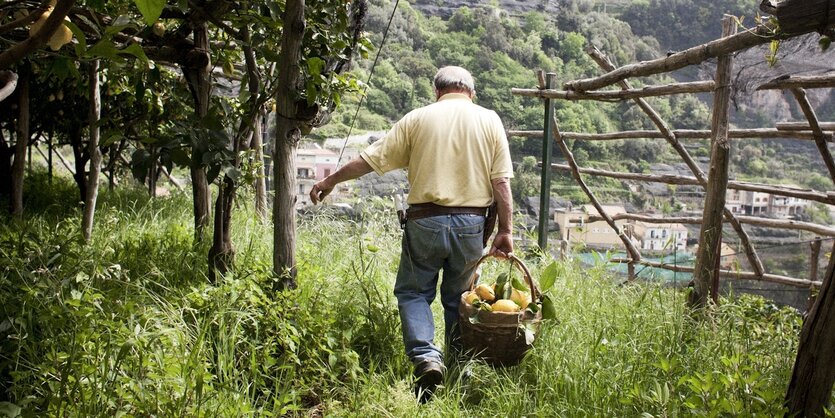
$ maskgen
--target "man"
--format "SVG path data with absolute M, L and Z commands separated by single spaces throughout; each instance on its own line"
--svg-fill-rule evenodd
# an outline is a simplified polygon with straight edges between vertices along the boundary
M 315 205 L 329 194 L 337 184 L 374 171 L 380 174 L 399 168 L 407 168 L 410 189 L 407 201 L 409 205 L 394 293 L 397 298 L 406 353 L 415 366 L 416 394 L 422 403 L 427 401 L 442 380 L 445 371 L 441 349 L 434 344 L 434 322 L 430 307 L 436 295 L 439 271 L 443 269 L 441 291 L 448 355 L 460 351 L 460 332 L 458 324 L 458 310 L 461 294 L 467 290 L 468 281 L 482 253 L 486 209 L 496 201 L 499 228 L 489 253 L 502 258 L 513 251 L 511 218 L 512 202 L 509 180 L 513 175 L 508 144 L 503 125 L 497 114 L 471 102 L 475 94 L 474 78 L 463 68 L 451 66 L 439 69 L 433 81 L 437 102 L 412 111 L 397 122 L 383 139 L 374 143 L 348 164 L 313 186 L 309 196 Z

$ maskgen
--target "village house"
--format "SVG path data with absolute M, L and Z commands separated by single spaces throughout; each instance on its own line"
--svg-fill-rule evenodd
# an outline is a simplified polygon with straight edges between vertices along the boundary
M 640 240 L 640 249 L 648 251 L 670 251 L 674 249 L 681 251 L 685 250 L 687 246 L 688 231 L 687 227 L 679 223 L 652 224 L 641 222 L 635 222 L 634 229 L 635 236 Z
M 589 222 L 591 217 L 599 217 L 599 213 L 593 205 L 588 204 L 575 208 L 558 208 L 555 212 L 554 219 L 559 228 L 560 239 L 571 244 L 580 243 L 592 248 L 603 249 L 622 249 L 623 243 L 620 237 L 606 221 L 601 220 Z M 638 221 L 616 220 L 615 223 L 640 249 L 648 251 L 671 251 L 675 249 L 681 251 L 686 250 L 689 231 L 686 226 L 678 223 L 658 224 L 650 224 Z M 623 206 L 609 205 L 602 208 L 611 216 L 628 213 Z
M 809 205 L 808 201 L 792 197 L 780 196 L 762 192 L 756 192 L 741 190 L 728 189 L 726 197 L 726 206 L 732 213 L 737 214 L 757 216 L 771 216 L 781 218 L 790 218 L 803 213 Z
M 560 240 L 565 241 L 571 244 L 580 243 L 592 248 L 613 249 L 622 247 L 623 243 L 617 233 L 604 221 L 589 222 L 590 217 L 600 215 L 593 205 L 588 204 L 575 208 L 570 207 L 556 209 L 554 216 L 555 222 L 559 228 Z M 624 206 L 603 206 L 603 210 L 612 215 L 626 213 Z M 632 225 L 625 220 L 619 220 L 614 223 L 630 236 Z
M 328 176 L 336 170 L 337 164 L 338 154 L 332 151 L 317 146 L 309 148 L 301 148 L 297 149 L 295 160 L 296 168 L 297 198 L 296 205 L 297 209 L 311 204 L 309 194 L 314 184 Z

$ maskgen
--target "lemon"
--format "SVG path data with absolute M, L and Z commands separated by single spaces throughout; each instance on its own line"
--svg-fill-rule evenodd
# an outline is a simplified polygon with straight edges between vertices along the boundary
M 495 294 L 493 289 L 489 286 L 485 284 L 480 284 L 475 288 L 475 292 L 478 296 L 478 297 L 487 302 L 492 302 L 495 298 Z
M 54 34 L 50 38 L 47 43 L 52 50 L 55 51 L 59 50 L 64 44 L 70 43 L 73 37 L 72 31 L 65 25 L 61 24 L 56 30 Z
M 517 312 L 520 310 L 518 305 L 514 301 L 507 299 L 501 299 L 497 301 L 492 305 L 492 310 L 495 312 Z
M 164 36 L 166 29 L 163 23 L 159 22 L 155 22 L 152 27 L 152 31 L 156 36 L 160 37 Z
M 526 292 L 520 291 L 514 288 L 511 294 L 510 299 L 518 305 L 522 310 L 526 309 L 531 302 L 531 296 Z
M 480 300 L 479 295 L 474 292 L 467 292 L 467 293 L 464 298 L 466 303 L 470 305 L 472 305 L 475 301 Z

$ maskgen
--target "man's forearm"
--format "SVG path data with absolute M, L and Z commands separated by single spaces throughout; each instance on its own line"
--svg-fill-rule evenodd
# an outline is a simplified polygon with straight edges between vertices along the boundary
M 329 176 L 324 180 L 331 188 L 340 183 L 358 178 L 373 171 L 373 169 L 362 157 L 357 157 L 341 168 Z
M 512 233 L 512 198 L 509 180 L 506 178 L 498 178 L 492 180 L 493 195 L 497 205 L 498 233 Z

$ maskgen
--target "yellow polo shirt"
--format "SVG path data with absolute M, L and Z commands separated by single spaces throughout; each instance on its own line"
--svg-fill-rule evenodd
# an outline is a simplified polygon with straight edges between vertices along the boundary
M 397 168 L 407 168 L 410 187 L 408 204 L 429 203 L 454 207 L 488 207 L 493 201 L 491 179 L 503 177 L 514 177 L 508 143 L 502 122 L 496 113 L 475 104 L 465 94 L 449 93 L 441 97 L 437 102 L 410 112 L 394 125 L 385 137 L 371 145 L 360 156 L 380 175 Z

